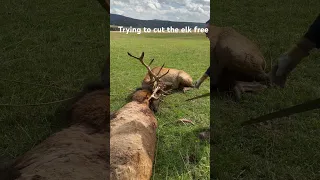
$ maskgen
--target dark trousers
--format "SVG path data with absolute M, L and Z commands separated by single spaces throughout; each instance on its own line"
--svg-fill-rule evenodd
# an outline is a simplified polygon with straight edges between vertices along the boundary
M 210 78 L 210 65 L 209 67 L 206 71 L 205 74 L 207 74 Z
M 312 42 L 315 43 L 317 48 L 319 49 L 320 47 L 320 14 L 319 14 L 315 21 L 311 24 L 308 30 L 304 36 L 304 37 L 308 39 Z

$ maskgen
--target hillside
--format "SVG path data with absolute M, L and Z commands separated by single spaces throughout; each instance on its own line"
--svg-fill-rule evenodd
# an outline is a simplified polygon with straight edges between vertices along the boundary
M 120 15 L 114 14 L 110 14 L 110 25 L 114 25 L 121 26 L 130 27 L 130 26 L 138 28 L 148 27 L 149 28 L 155 28 L 168 27 L 172 26 L 174 28 L 178 28 L 180 29 L 185 27 L 186 26 L 195 27 L 193 26 L 204 27 L 206 23 L 202 23 L 184 22 L 164 21 L 162 20 L 141 20 L 128 17 Z

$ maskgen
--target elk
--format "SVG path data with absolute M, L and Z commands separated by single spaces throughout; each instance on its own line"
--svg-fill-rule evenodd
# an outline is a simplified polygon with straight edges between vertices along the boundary
M 270 81 L 269 77 L 265 71 L 266 63 L 263 55 L 256 44 L 251 41 L 247 38 L 230 27 L 219 27 L 210 25 L 209 32 L 207 36 L 210 41 L 210 48 L 212 60 L 211 63 L 211 86 L 214 90 L 219 89 L 223 91 L 232 90 L 234 93 L 237 101 L 241 98 L 241 94 L 247 92 L 259 92 L 265 89 L 270 85 Z
M 145 180 L 149 180 L 152 174 L 152 167 L 154 159 L 154 155 L 156 146 L 156 135 L 157 121 L 153 111 L 150 108 L 152 101 L 157 100 L 165 93 L 166 84 L 160 79 L 169 73 L 169 70 L 160 76 L 153 73 L 148 65 L 143 62 L 144 53 L 142 53 L 141 57 L 132 56 L 140 61 L 147 69 L 150 74 L 152 74 L 154 79 L 150 85 L 151 89 L 141 89 L 136 91 L 132 96 L 131 101 L 124 105 L 122 108 L 115 112 L 111 118 L 110 131 L 110 162 L 111 166 L 110 171 L 110 180 L 129 180 L 134 179 Z
M 54 180 L 61 179 L 65 180 L 88 179 L 107 180 L 109 176 L 109 148 L 109 134 L 110 130 L 108 125 L 110 121 L 109 110 L 109 83 L 101 83 L 109 81 L 108 71 L 105 69 L 101 75 L 103 81 L 96 83 L 88 84 L 73 102 L 68 109 L 66 120 L 70 122 L 70 126 L 50 136 L 45 140 L 27 152 L 16 159 L 11 163 L 7 164 L 0 169 L 0 180 L 11 180 L 16 179 L 20 180 L 39 179 Z M 108 67 L 108 61 L 103 69 Z
M 153 84 L 156 80 L 156 76 L 162 77 L 162 83 L 163 81 L 166 85 L 166 90 L 183 90 L 183 93 L 184 92 L 193 88 L 194 86 L 192 77 L 187 73 L 185 71 L 171 68 L 164 68 L 164 64 L 160 67 L 158 66 L 151 69 L 149 66 L 153 63 L 154 59 L 152 59 L 148 66 L 144 64 L 144 66 L 148 68 L 148 71 L 144 78 L 142 82 L 141 88 L 144 89 L 152 89 Z M 128 55 L 134 58 L 138 58 L 133 56 L 132 56 L 129 52 Z M 142 53 L 141 57 L 143 58 L 144 57 L 144 53 Z

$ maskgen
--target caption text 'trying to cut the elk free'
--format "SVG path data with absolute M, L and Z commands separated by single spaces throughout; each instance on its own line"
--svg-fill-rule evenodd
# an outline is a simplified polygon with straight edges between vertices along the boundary
M 185 26 L 185 28 L 180 28 L 182 29 L 177 28 L 173 28 L 172 26 L 165 28 L 164 27 L 158 28 L 145 28 L 147 27 L 139 28 L 134 28 L 130 26 L 128 29 L 128 27 L 118 26 L 119 30 L 120 28 L 120 33 L 127 33 L 125 34 L 134 33 L 141 34 L 142 32 L 147 33 L 152 33 L 150 32 L 157 33 L 208 33 L 208 28 L 201 28 L 196 26 L 193 28 L 188 27 L 190 26 Z

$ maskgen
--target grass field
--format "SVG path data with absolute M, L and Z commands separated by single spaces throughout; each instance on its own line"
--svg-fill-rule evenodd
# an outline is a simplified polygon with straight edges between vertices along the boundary
M 45 2 L 33 0 L 29 1 L 14 1 L 4 0 L 0 8 L 0 113 L 0 156 L 11 159 L 25 152 L 54 132 L 62 128 L 66 124 L 55 117 L 55 113 L 60 103 L 38 106 L 23 106 L 19 107 L 9 106 L 3 106 L 3 104 L 19 105 L 34 104 L 56 101 L 74 96 L 82 87 L 88 81 L 99 79 L 101 68 L 105 60 L 109 46 L 107 39 L 109 35 L 108 30 L 109 26 L 106 12 L 97 1 L 77 1 L 73 0 Z
M 210 123 L 210 102 L 209 97 L 199 99 L 187 102 L 187 99 L 209 92 L 209 79 L 202 84 L 201 89 L 191 91 L 184 93 L 176 93 L 165 97 L 163 102 L 160 105 L 159 111 L 156 115 L 159 125 L 157 132 L 158 138 L 156 156 L 154 166 L 153 179 L 209 179 L 210 168 L 209 164 L 210 156 L 210 148 L 209 143 L 200 141 L 197 136 L 200 131 L 209 127 Z M 209 43 L 204 34 L 161 34 L 157 33 L 149 34 L 126 34 L 115 32 L 111 32 L 111 41 L 110 45 L 111 59 L 111 111 L 115 111 L 124 105 L 126 102 L 125 98 L 137 88 L 141 85 L 142 80 L 147 71 L 137 60 L 128 56 L 127 51 L 136 56 L 140 56 L 143 51 L 145 52 L 145 62 L 148 64 L 153 57 L 155 59 L 151 67 L 160 66 L 166 62 L 166 67 L 180 69 L 184 70 L 192 76 L 194 80 L 200 77 L 205 71 L 210 63 L 209 58 Z M 178 123 L 176 122 L 182 118 L 191 119 L 196 125 Z
M 320 145 L 320 119 L 319 110 L 294 115 L 267 125 L 259 126 L 240 127 L 241 122 L 260 115 L 320 97 L 320 53 L 313 53 L 296 68 L 289 78 L 285 89 L 269 89 L 258 95 L 247 94 L 240 103 L 235 103 L 226 98 L 212 98 L 211 115 L 214 126 L 214 142 L 211 146 L 212 173 L 217 180 L 234 179 L 252 180 L 261 179 L 291 179 L 303 180 L 320 179 L 320 155 L 319 151 Z M 215 24 L 219 26 L 231 26 L 250 39 L 258 43 L 267 61 L 269 71 L 272 64 L 276 62 L 276 58 L 290 47 L 303 35 L 319 13 L 320 1 L 311 0 L 303 1 L 290 0 L 286 1 L 244 1 L 229 0 L 225 1 L 211 1 L 211 11 Z

